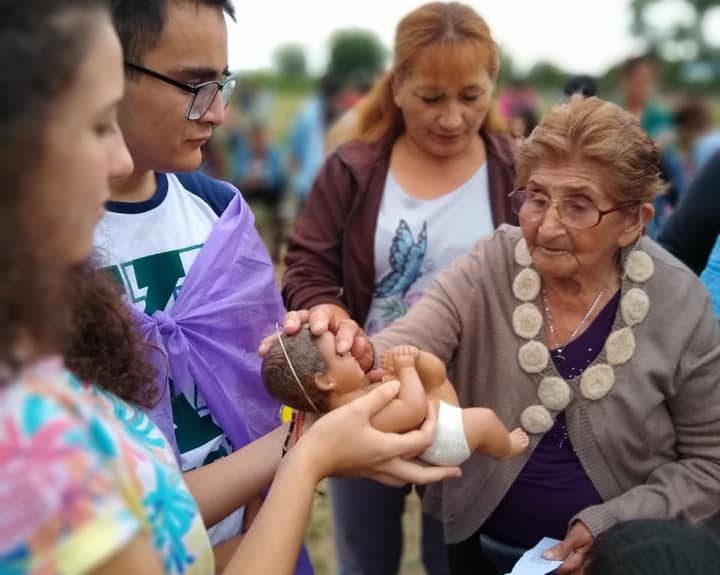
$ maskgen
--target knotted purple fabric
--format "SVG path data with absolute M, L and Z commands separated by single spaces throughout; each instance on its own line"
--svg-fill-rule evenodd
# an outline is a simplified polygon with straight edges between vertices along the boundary
M 255 228 L 253 214 L 239 193 L 226 208 L 193 264 L 170 312 L 156 311 L 151 317 L 131 307 L 140 325 L 141 333 L 153 348 L 152 361 L 157 371 L 156 384 L 162 395 L 149 414 L 173 447 L 179 462 L 179 455 L 174 429 L 169 378 L 178 381 L 193 381 L 205 399 L 215 421 L 236 450 L 280 425 L 280 405 L 268 395 L 260 377 L 261 359 L 257 352 L 261 339 L 275 331 L 275 322 L 282 322 L 285 312 L 275 280 L 274 269 L 267 252 Z M 306 549 L 303 545 L 295 571 L 295 575 L 314 575 Z
M 174 305 L 168 312 L 156 311 L 151 317 L 134 309 L 143 335 L 153 348 L 152 360 L 157 370 L 157 387 L 163 393 L 149 414 L 166 436 L 177 453 L 168 377 L 177 382 L 193 381 L 205 399 L 214 419 L 236 449 L 280 425 L 280 405 L 267 394 L 261 379 L 261 360 L 256 351 L 262 338 L 273 332 L 276 321 L 282 321 L 284 309 L 275 281 L 274 268 L 255 228 L 253 214 L 238 194 L 227 207 L 189 271 Z

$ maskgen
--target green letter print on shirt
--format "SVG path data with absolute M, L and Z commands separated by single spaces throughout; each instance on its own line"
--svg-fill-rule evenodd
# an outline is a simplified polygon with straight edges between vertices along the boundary
M 188 458 L 189 454 L 197 449 L 203 461 L 195 461 L 196 466 L 206 465 L 229 454 L 223 444 L 224 437 L 222 429 L 216 425 L 209 410 L 206 406 L 201 407 L 197 405 L 199 401 L 197 388 L 194 388 L 194 400 L 195 406 L 190 402 L 184 393 L 175 394 L 173 389 L 172 410 L 175 427 L 175 435 L 179 451 Z
M 176 289 L 179 280 L 185 277 L 185 271 L 178 252 L 166 252 L 135 260 L 134 265 L 136 281 L 139 288 L 147 288 L 145 303 L 145 313 L 150 315 L 158 310 L 164 310 Z
M 133 305 L 144 302 L 144 313 L 151 315 L 158 310 L 165 310 L 172 298 L 176 297 L 195 257 L 201 249 L 203 245 L 196 245 L 179 250 L 175 250 L 146 256 L 108 269 L 119 282 Z

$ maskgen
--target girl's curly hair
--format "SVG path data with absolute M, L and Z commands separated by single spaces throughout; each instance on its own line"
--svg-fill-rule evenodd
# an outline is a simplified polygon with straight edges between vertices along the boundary
M 122 301 L 117 285 L 107 273 L 89 262 L 69 271 L 69 282 L 73 288 L 70 301 L 71 313 L 69 338 L 65 353 L 65 359 L 68 369 L 83 379 L 89 381 L 131 403 L 145 407 L 151 407 L 158 394 L 154 384 L 155 371 L 149 360 L 149 346 L 141 336 L 126 304 Z

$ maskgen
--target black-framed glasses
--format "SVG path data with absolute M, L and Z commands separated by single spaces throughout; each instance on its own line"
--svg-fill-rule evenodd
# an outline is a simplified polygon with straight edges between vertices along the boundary
M 237 79 L 231 76 L 221 81 L 210 81 L 197 84 L 191 84 L 179 81 L 142 66 L 126 61 L 125 66 L 131 69 L 155 78 L 168 84 L 192 94 L 192 98 L 186 116 L 188 120 L 197 120 L 203 117 L 208 111 L 219 91 L 226 107 L 237 83 Z
M 550 207 L 554 206 L 558 212 L 560 220 L 568 227 L 579 230 L 589 229 L 598 225 L 604 216 L 619 210 L 640 204 L 640 201 L 628 201 L 606 210 L 602 210 L 588 197 L 581 195 L 574 195 L 566 196 L 556 201 L 545 194 L 537 192 L 529 192 L 523 188 L 510 193 L 510 198 L 513 211 L 518 215 L 532 222 L 542 221 Z

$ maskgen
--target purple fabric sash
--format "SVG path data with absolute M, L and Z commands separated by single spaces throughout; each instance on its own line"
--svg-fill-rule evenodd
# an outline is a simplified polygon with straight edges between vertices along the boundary
M 251 210 L 238 193 L 227 207 L 189 271 L 178 297 L 169 312 L 157 311 L 151 316 L 133 309 L 143 335 L 155 349 L 152 360 L 158 372 L 156 385 L 163 395 L 148 414 L 164 433 L 177 453 L 168 376 L 179 382 L 192 380 L 205 399 L 216 422 L 237 449 L 280 425 L 280 405 L 266 393 L 260 374 L 261 360 L 257 353 L 259 341 L 273 331 L 275 322 L 283 320 L 284 308 L 275 280 L 274 269 L 255 227 Z
M 267 394 L 260 375 L 261 359 L 257 353 L 260 340 L 274 331 L 276 322 L 282 322 L 285 311 L 275 279 L 274 267 L 255 228 L 253 214 L 239 193 L 227 207 L 192 266 L 178 297 L 169 312 L 157 311 L 150 317 L 132 307 L 134 317 L 139 321 L 141 333 L 155 349 L 151 359 L 157 371 L 156 385 L 163 395 L 148 413 L 170 442 L 179 460 L 171 404 L 170 375 L 177 381 L 193 380 L 203 396 L 216 422 L 236 450 L 280 425 L 280 405 Z M 306 549 L 303 545 L 298 558 L 295 575 L 314 575 Z

